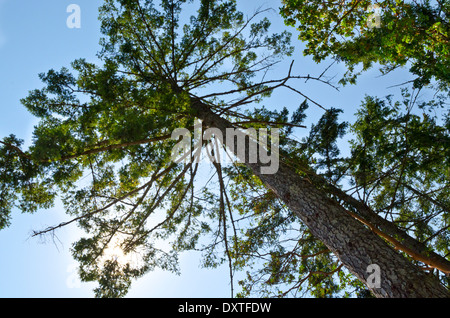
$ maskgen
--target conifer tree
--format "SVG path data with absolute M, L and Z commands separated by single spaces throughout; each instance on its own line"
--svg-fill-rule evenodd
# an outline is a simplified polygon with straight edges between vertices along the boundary
M 382 101 L 367 99 L 354 126 L 356 139 L 352 158 L 340 158 L 335 144 L 349 126 L 339 122 L 337 109 L 327 110 L 304 143 L 289 139 L 294 127 L 302 127 L 309 100 L 303 102 L 290 117 L 287 110 L 272 111 L 255 105 L 271 95 L 274 90 L 283 88 L 297 92 L 303 101 L 306 96 L 290 84 L 298 80 L 314 80 L 332 85 L 321 77 L 294 75 L 292 65 L 281 78 L 266 78 L 267 72 L 283 58 L 292 54 L 289 33 L 269 34 L 270 23 L 261 10 L 248 18 L 237 10 L 235 1 L 201 0 L 193 17 L 182 16 L 185 9 L 197 4 L 186 0 L 138 1 L 106 0 L 100 10 L 102 25 L 102 65 L 95 65 L 83 59 L 74 61 L 70 69 L 52 70 L 39 75 L 46 87 L 31 91 L 21 103 L 40 120 L 33 133 L 33 145 L 22 150 L 23 142 L 12 135 L 2 140 L 0 150 L 1 200 L 1 227 L 7 227 L 12 206 L 29 213 L 50 207 L 60 197 L 70 218 L 67 222 L 37 231 L 34 235 L 45 235 L 74 222 L 86 231 L 86 236 L 72 246 L 73 257 L 80 262 L 80 275 L 83 281 L 97 281 L 96 297 L 123 297 L 133 281 L 155 267 L 178 272 L 177 257 L 184 250 L 203 250 L 205 266 L 228 264 L 232 283 L 236 270 L 247 269 L 254 263 L 261 266 L 257 276 L 249 272 L 246 280 L 240 282 L 243 296 L 265 293 L 267 287 L 292 285 L 280 295 L 301 290 L 305 282 L 317 297 L 332 296 L 355 285 L 363 295 L 368 290 L 377 297 L 449 297 L 445 275 L 450 272 L 450 262 L 439 253 L 449 248 L 444 226 L 436 231 L 424 221 L 431 219 L 445 223 L 448 216 L 447 190 L 433 188 L 449 182 L 437 172 L 429 175 L 439 161 L 448 160 L 448 120 L 444 127 L 429 118 L 425 120 L 386 109 Z M 281 159 L 276 173 L 262 173 L 267 165 L 259 156 L 256 161 L 249 160 L 252 141 L 247 138 L 243 160 L 226 165 L 213 161 L 212 167 L 217 187 L 199 183 L 199 175 L 206 167 L 195 160 L 194 151 L 186 161 L 173 161 L 173 150 L 179 142 L 171 137 L 179 128 L 195 133 L 197 118 L 204 128 L 214 128 L 216 133 L 208 138 L 192 139 L 192 150 L 198 144 L 213 157 L 222 146 L 234 157 L 240 153 L 236 143 L 217 143 L 217 136 L 233 129 L 280 129 L 279 148 L 269 148 Z M 359 193 L 376 192 L 376 205 L 344 191 L 338 183 L 344 174 L 352 176 Z M 395 214 L 400 209 L 403 228 L 375 213 L 379 207 Z M 417 136 L 423 133 L 441 142 L 442 148 L 428 148 Z M 373 284 L 368 271 L 375 264 L 379 269 L 381 285 Z M 398 133 L 396 148 L 391 149 L 383 135 Z M 408 159 L 422 153 L 424 165 L 413 165 Z M 426 178 L 420 188 L 409 182 L 423 173 Z M 382 162 L 393 161 L 388 177 Z M 436 273 L 426 273 L 419 266 L 435 267 Z M 158 243 L 171 241 L 169 250 L 163 250 Z M 387 131 L 373 129 L 388 122 Z M 367 126 L 364 118 L 370 118 L 374 123 Z M 410 221 L 416 233 L 411 236 Z M 423 214 L 417 215 L 418 203 Z

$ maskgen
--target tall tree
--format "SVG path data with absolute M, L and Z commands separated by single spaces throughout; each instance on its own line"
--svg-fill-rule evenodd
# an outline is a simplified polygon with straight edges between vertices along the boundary
M 320 77 L 294 75 L 292 65 L 280 79 L 266 79 L 268 71 L 284 57 L 292 53 L 288 32 L 269 35 L 270 22 L 267 18 L 254 22 L 265 11 L 259 11 L 247 18 L 237 10 L 235 1 L 199 1 L 195 17 L 184 17 L 182 9 L 195 5 L 188 0 L 137 1 L 106 1 L 101 8 L 103 65 L 98 66 L 81 59 L 71 63 L 77 77 L 65 68 L 39 75 L 46 87 L 31 92 L 22 102 L 41 121 L 34 130 L 32 147 L 23 151 L 21 141 L 11 135 L 1 141 L 1 226 L 7 226 L 11 208 L 15 205 L 27 212 L 50 207 L 60 195 L 71 220 L 35 233 L 43 235 L 76 221 L 88 234 L 72 247 L 74 257 L 80 262 L 80 276 L 85 281 L 98 281 L 96 296 L 119 297 L 126 294 L 133 278 L 139 277 L 155 267 L 177 271 L 177 256 L 180 251 L 201 248 L 205 254 L 205 265 L 212 266 L 228 261 L 231 279 L 237 269 L 244 268 L 254 259 L 260 259 L 259 248 L 265 248 L 270 261 L 261 265 L 270 273 L 269 285 L 294 281 L 296 289 L 306 280 L 314 287 L 316 296 L 328 296 L 342 289 L 330 278 L 336 273 L 345 284 L 344 267 L 378 297 L 449 297 L 441 273 L 450 273 L 449 261 L 409 234 L 377 214 L 366 203 L 341 190 L 335 176 L 345 171 L 332 166 L 341 161 L 335 144 L 348 125 L 337 123 L 338 110 L 328 110 L 312 131 L 308 142 L 301 144 L 288 138 L 294 127 L 301 127 L 309 103 L 303 102 L 290 119 L 287 110 L 275 111 L 250 106 L 261 101 L 276 89 L 283 87 L 306 97 L 290 83 L 298 79 L 322 81 L 326 85 L 332 85 Z M 269 147 L 272 155 L 280 155 L 279 169 L 273 174 L 263 173 L 267 163 L 261 157 L 250 161 L 253 142 L 250 138 L 243 150 L 227 141 L 223 144 L 232 156 L 243 154 L 243 163 L 226 166 L 214 160 L 212 166 L 217 182 L 217 189 L 199 184 L 198 171 L 204 168 L 191 152 L 187 161 L 174 161 L 173 150 L 179 141 L 171 139 L 173 131 L 196 132 L 196 119 L 202 120 L 203 127 L 216 129 L 213 136 L 191 140 L 193 150 L 199 144 L 213 157 L 217 155 L 217 137 L 237 128 L 280 128 L 280 149 Z M 280 242 L 295 226 L 297 234 L 290 238 L 297 249 L 288 253 Z M 367 271 L 375 264 L 380 270 L 381 285 L 373 284 Z M 299 150 L 319 155 L 317 172 L 306 155 L 299 154 Z M 355 149 L 355 164 L 349 166 L 357 173 L 365 172 Z M 438 138 L 448 139 L 448 132 L 436 126 L 431 132 Z M 425 264 L 438 270 L 435 274 L 426 274 L 417 264 Z M 163 251 L 157 240 L 172 241 L 170 251 Z M 243 284 L 243 295 L 251 290 L 253 278 Z M 202 249 L 200 238 L 208 233 L 212 238 Z M 442 203 L 440 199 L 423 192 L 421 199 L 434 200 Z M 408 181 L 402 176 L 397 176 L 403 190 Z M 393 203 L 397 203 L 399 190 L 393 189 Z M 428 123 L 416 123 L 423 130 Z

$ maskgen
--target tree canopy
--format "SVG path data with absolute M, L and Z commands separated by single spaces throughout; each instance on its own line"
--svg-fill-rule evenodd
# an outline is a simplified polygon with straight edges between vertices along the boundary
M 407 66 L 414 77 L 411 81 L 417 89 L 433 82 L 438 89 L 448 91 L 450 81 L 449 22 L 450 2 L 446 0 L 440 1 L 393 1 L 389 0 L 383 1 L 358 0 L 346 1 L 298 0 L 284 0 L 281 12 L 289 25 L 297 27 L 300 39 L 306 42 L 305 54 L 312 55 L 317 62 L 321 61 L 327 57 L 333 57 L 342 62 L 348 67 L 348 71 L 342 82 L 355 82 L 357 75 L 377 64 L 381 66 L 381 72 L 385 74 L 400 66 Z
M 353 269 L 348 258 L 354 246 L 366 242 L 345 242 L 343 252 L 321 235 L 325 230 L 312 228 L 308 218 L 295 209 L 299 194 L 276 188 L 278 178 L 272 183 L 241 162 L 203 164 L 194 160 L 173 161 L 173 150 L 177 143 L 171 133 L 182 128 L 194 133 L 197 119 L 201 118 L 208 126 L 279 130 L 279 154 L 284 175 L 296 175 L 312 196 L 319 196 L 319 208 L 304 206 L 315 213 L 329 209 L 343 217 L 330 222 L 330 227 L 338 232 L 340 219 L 346 222 L 348 233 L 364 233 L 379 250 L 391 253 L 393 264 L 405 264 L 404 273 L 415 273 L 427 287 L 434 286 L 438 295 L 448 293 L 449 249 L 450 114 L 439 115 L 447 101 L 445 95 L 421 102 L 416 90 L 404 90 L 401 100 L 368 96 L 359 106 L 354 124 L 340 121 L 341 109 L 321 107 L 295 87 L 295 82 L 311 80 L 335 88 L 324 76 L 295 75 L 292 66 L 277 78 L 266 76 L 281 60 L 294 54 L 289 32 L 271 33 L 271 24 L 262 9 L 247 17 L 236 9 L 236 1 L 202 0 L 121 1 L 105 0 L 100 10 L 102 37 L 101 66 L 79 58 L 68 68 L 39 74 L 46 87 L 32 91 L 20 102 L 41 121 L 34 129 L 32 146 L 22 150 L 23 142 L 12 135 L 0 141 L 0 228 L 8 227 L 13 206 L 29 213 L 48 208 L 60 197 L 70 219 L 64 223 L 36 231 L 34 235 L 44 235 L 76 222 L 87 234 L 72 246 L 73 257 L 80 263 L 81 280 L 98 282 L 97 297 L 124 297 L 134 279 L 157 267 L 178 272 L 178 254 L 187 250 L 202 251 L 204 265 L 210 267 L 228 264 L 232 294 L 240 296 L 296 296 L 306 292 L 316 297 L 351 296 L 370 297 L 362 264 Z M 316 37 L 308 30 L 310 44 L 323 41 L 323 35 L 351 34 L 354 9 L 342 17 L 328 7 L 313 29 L 322 31 Z M 433 23 L 437 39 L 433 48 L 436 60 L 444 59 L 435 69 L 413 64 L 422 76 L 416 85 L 428 83 L 432 76 L 445 87 L 445 46 L 441 44 L 440 26 Z M 280 87 L 295 92 L 300 99 L 299 108 L 270 110 L 260 104 Z M 314 54 L 318 62 L 329 54 L 338 52 L 351 68 L 362 59 L 344 44 L 331 46 L 309 46 L 308 54 Z M 308 107 L 320 107 L 323 114 L 303 140 L 294 140 L 294 128 L 304 129 Z M 224 147 L 211 136 L 209 140 L 192 140 L 192 149 L 198 144 L 211 155 L 213 147 Z M 348 133 L 351 137 L 351 153 L 343 156 L 338 143 Z M 235 293 L 234 277 L 237 271 L 246 271 L 246 277 L 239 281 L 240 291 Z M 286 9 L 298 10 L 301 1 L 285 1 Z M 213 172 L 210 179 L 199 177 L 208 168 Z M 380 40 L 392 41 L 392 28 Z M 423 63 L 423 55 L 413 55 L 414 61 Z M 407 282 L 409 290 L 418 289 L 416 283 Z M 402 64 L 397 55 L 387 62 Z M 118 257 L 115 245 L 128 257 Z M 388 296 L 391 292 L 383 289 L 377 296 Z M 370 55 L 369 62 L 380 62 L 377 56 Z M 376 30 L 367 30 L 367 36 L 373 35 Z M 358 0 L 353 6 L 364 8 Z M 353 230 L 353 221 L 361 227 Z M 340 22 L 332 27 L 331 21 Z

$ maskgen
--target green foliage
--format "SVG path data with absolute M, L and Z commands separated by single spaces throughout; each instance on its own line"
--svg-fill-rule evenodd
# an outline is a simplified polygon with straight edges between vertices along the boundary
M 324 177 L 334 183 L 339 179 L 342 174 L 339 170 L 342 159 L 339 158 L 340 152 L 337 142 L 338 138 L 341 138 L 345 135 L 348 123 L 338 123 L 338 114 L 344 112 L 340 109 L 330 108 L 320 119 L 317 124 L 312 125 L 309 137 L 307 139 L 308 149 L 319 156 L 315 164 L 316 169 L 325 169 Z
M 0 191 L 0 230 L 10 225 L 10 216 L 12 208 L 17 207 L 23 212 L 33 213 L 39 209 L 43 209 L 52 207 L 55 197 L 55 193 L 53 189 L 53 183 L 51 179 L 39 174 L 39 168 L 32 162 L 28 156 L 24 156 L 20 149 L 24 141 L 17 139 L 13 134 L 0 141 L 0 174 L 1 178 Z
M 395 221 L 399 227 L 411 233 L 421 241 L 427 242 L 429 248 L 447 255 L 449 251 L 448 247 L 450 242 L 445 230 L 450 210 L 449 200 L 450 132 L 445 121 L 439 122 L 438 116 L 432 114 L 438 112 L 441 105 L 440 100 L 420 103 L 418 110 L 422 112 L 421 116 L 413 111 L 417 97 L 404 90 L 402 102 L 394 102 L 390 95 L 384 100 L 371 97 L 366 98 L 357 114 L 357 119 L 352 128 L 355 138 L 352 142 L 351 170 L 353 187 L 360 189 L 361 200 L 368 203 L 377 211 L 384 213 Z
M 381 66 L 382 73 L 386 73 L 400 66 L 408 66 L 411 73 L 415 75 L 414 84 L 416 88 L 424 87 L 435 80 L 437 89 L 448 91 L 450 84 L 449 18 L 450 10 L 450 4 L 448 0 L 433 2 L 428 0 L 418 1 L 394 1 L 390 0 L 380 1 L 361 0 L 325 2 L 321 0 L 284 0 L 281 12 L 287 24 L 296 27 L 299 32 L 299 39 L 307 43 L 304 54 L 313 56 L 316 61 L 321 61 L 328 57 L 332 57 L 344 63 L 349 68 L 341 83 L 354 83 L 359 69 L 363 71 L 368 69 L 377 63 Z M 377 13 L 380 17 L 380 26 L 374 26 L 372 20 Z M 373 10 L 375 5 L 379 6 L 377 10 Z

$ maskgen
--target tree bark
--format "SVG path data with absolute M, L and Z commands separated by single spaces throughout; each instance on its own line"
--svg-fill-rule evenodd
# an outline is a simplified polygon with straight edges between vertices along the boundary
M 435 268 L 448 275 L 450 274 L 450 262 L 440 255 L 428 249 L 426 245 L 410 236 L 405 232 L 400 229 L 394 224 L 383 218 L 373 211 L 370 207 L 344 192 L 344 191 L 328 183 L 324 179 L 310 171 L 305 171 L 308 175 L 308 179 L 318 186 L 325 189 L 326 192 L 337 197 L 356 210 L 357 214 L 349 213 L 366 225 L 374 232 L 384 238 L 396 247 L 395 248 L 408 254 L 416 260 L 422 262 L 432 268 Z
M 366 285 L 376 297 L 403 298 L 427 298 L 450 297 L 450 292 L 439 281 L 435 276 L 425 273 L 386 243 L 386 242 L 358 220 L 350 215 L 347 210 L 331 199 L 325 193 L 318 189 L 305 178 L 297 174 L 287 165 L 280 161 L 279 170 L 274 174 L 261 174 L 261 163 L 245 163 L 286 205 L 294 213 L 299 217 L 310 230 L 314 236 L 321 240 L 340 260 L 344 266 Z M 234 128 L 230 122 L 215 114 L 203 103 L 197 99 L 193 99 L 191 105 L 196 114 L 206 127 L 217 128 L 226 136 L 226 128 Z M 380 285 L 373 284 L 368 270 L 374 263 L 380 270 Z M 236 144 L 234 149 L 229 149 L 232 153 L 237 154 Z

